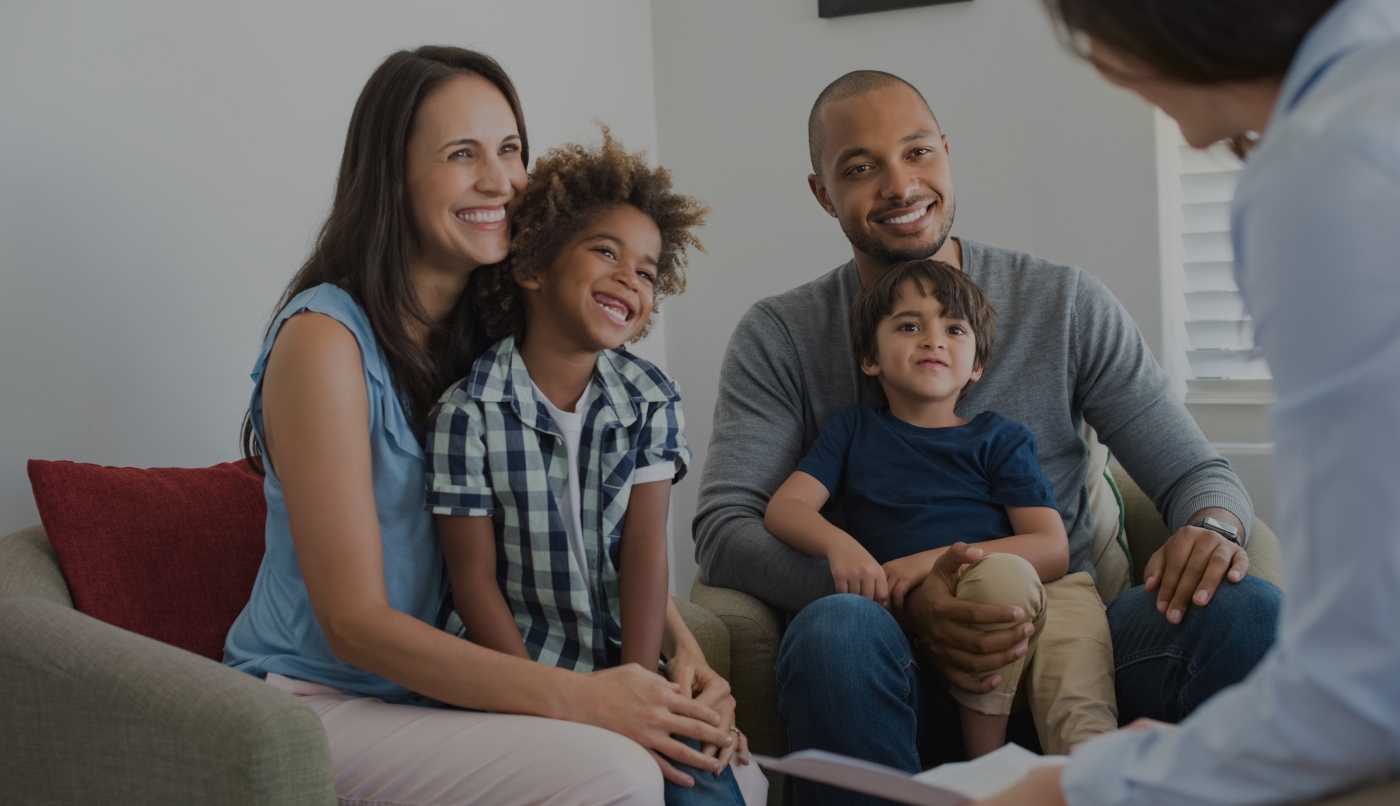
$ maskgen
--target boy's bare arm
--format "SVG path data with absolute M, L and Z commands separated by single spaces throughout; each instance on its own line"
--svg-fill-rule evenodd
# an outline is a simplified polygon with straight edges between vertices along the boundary
M 1036 569 L 1042 582 L 1049 582 L 1063 577 L 1068 568 L 1069 557 L 1067 537 L 1059 513 L 1050 507 L 1006 507 L 1015 534 L 1008 537 L 974 544 L 986 553 L 1010 553 L 1023 557 Z M 931 571 L 937 560 L 948 548 L 944 547 L 911 555 L 885 563 L 884 567 L 890 586 L 893 613 L 902 614 L 905 596 L 921 584 Z
M 495 537 L 492 519 L 484 516 L 462 517 L 439 515 L 437 520 L 444 557 L 452 584 L 454 605 L 467 630 L 471 641 L 494 650 L 524 658 L 530 658 L 513 617 L 497 582 Z
M 621 663 L 637 663 L 650 672 L 658 669 L 668 604 L 667 519 L 672 481 L 662 480 L 632 486 L 624 521 L 619 554 L 619 572 L 622 646 Z
M 796 470 L 773 495 L 767 506 L 764 523 L 768 533 L 811 556 L 828 559 L 837 592 L 859 594 L 887 607 L 889 590 L 884 570 L 854 538 L 825 519 L 819 512 L 830 496 L 824 484 L 808 473 Z
M 1069 565 L 1069 553 L 1067 536 L 1060 513 L 1051 507 L 1006 507 L 1014 533 L 1008 537 L 975 544 L 987 553 L 1004 553 L 1015 554 L 1027 560 L 1037 571 L 1042 582 L 1050 582 L 1061 578 L 1067 573 Z

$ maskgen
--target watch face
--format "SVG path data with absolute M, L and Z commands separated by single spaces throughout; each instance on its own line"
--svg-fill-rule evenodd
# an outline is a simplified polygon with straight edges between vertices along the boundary
M 1195 526 L 1213 531 L 1223 536 L 1239 545 L 1243 545 L 1240 540 L 1238 532 L 1233 526 L 1213 518 L 1207 517 L 1195 525 Z

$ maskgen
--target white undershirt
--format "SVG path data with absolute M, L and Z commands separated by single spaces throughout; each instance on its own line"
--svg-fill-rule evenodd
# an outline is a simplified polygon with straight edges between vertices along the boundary
M 556 408 L 532 380 L 532 384 L 538 400 L 542 402 L 564 439 L 568 472 L 559 506 L 567 538 L 578 568 L 587 575 L 588 565 L 584 546 L 581 516 L 581 496 L 578 470 L 584 405 L 595 385 L 591 381 L 573 407 L 575 411 L 569 412 Z M 674 463 L 661 462 L 635 470 L 629 481 L 633 485 L 672 479 L 676 473 Z

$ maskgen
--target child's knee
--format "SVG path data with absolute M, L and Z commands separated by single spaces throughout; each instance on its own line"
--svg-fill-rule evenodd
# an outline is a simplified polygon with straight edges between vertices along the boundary
M 1031 563 L 1018 555 L 1001 553 L 992 553 L 969 565 L 964 571 L 956 592 L 957 598 L 984 604 L 1019 606 L 1026 612 L 1028 619 L 1034 620 L 1045 607 L 1045 592 L 1037 571 Z

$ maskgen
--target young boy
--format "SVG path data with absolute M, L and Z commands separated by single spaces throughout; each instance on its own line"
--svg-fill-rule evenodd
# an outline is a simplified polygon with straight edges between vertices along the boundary
M 970 759 L 1005 745 L 1007 722 L 1024 667 L 1033 660 L 1035 645 L 1047 618 L 1044 584 L 1065 576 L 1069 561 L 1067 536 L 1050 487 L 1036 460 L 1034 439 L 1026 427 L 990 411 L 965 421 L 954 409 L 990 361 L 996 315 L 975 283 L 942 261 L 920 260 L 897 266 L 862 290 L 853 304 L 850 333 L 861 367 L 887 405 L 878 410 L 864 403 L 844 409 L 826 425 L 809 453 L 769 501 L 764 524 L 773 535 L 806 553 L 828 559 L 838 592 L 862 595 L 902 614 L 905 595 L 928 577 L 938 557 L 956 542 L 981 543 L 982 558 L 962 568 L 956 596 L 982 603 L 1020 606 L 1035 628 L 1024 656 L 994 673 L 1002 682 L 988 694 L 973 695 L 949 686 L 960 707 L 964 741 Z M 839 498 L 849 533 L 828 522 L 819 512 L 831 498 Z M 1093 717 L 1100 731 L 1116 727 L 1116 703 L 1109 701 Z M 1095 671 L 1107 676 L 1107 691 L 1112 692 L 1112 668 Z
M 497 650 L 584 673 L 634 662 L 658 670 L 668 601 L 666 525 L 671 484 L 683 476 L 690 458 L 676 384 L 652 364 L 620 348 L 646 334 L 656 303 L 684 288 L 685 251 L 708 210 L 693 199 L 672 192 L 668 173 L 623 150 L 605 131 L 601 149 L 569 145 L 540 158 L 513 212 L 514 234 L 510 261 L 475 283 L 481 325 L 499 341 L 475 362 L 469 375 L 446 391 L 432 415 L 427 503 L 437 519 L 456 609 L 470 640 Z M 693 771 L 694 789 L 666 783 L 666 803 L 741 804 L 743 790 L 767 790 L 757 766 L 738 783 L 731 766 L 718 778 Z

